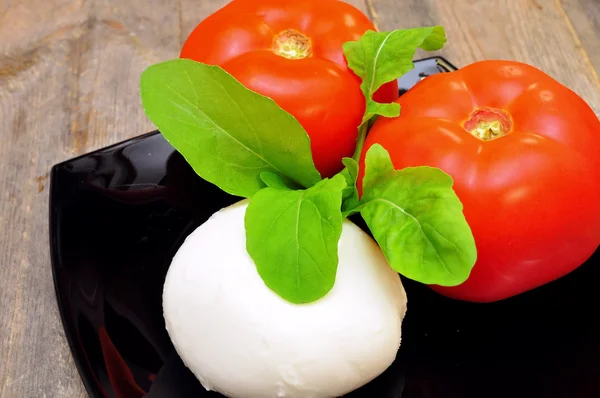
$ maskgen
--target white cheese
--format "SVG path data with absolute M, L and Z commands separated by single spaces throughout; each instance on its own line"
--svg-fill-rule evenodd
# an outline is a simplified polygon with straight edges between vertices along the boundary
M 163 307 L 167 330 L 179 355 L 207 390 L 213 390 L 232 398 L 304 397 L 336 397 L 347 393 L 369 382 L 383 372 L 395 359 L 401 340 L 401 323 L 406 311 L 406 295 L 398 275 L 390 268 L 377 244 L 357 226 L 346 219 L 339 244 L 339 262 L 335 286 L 324 298 L 310 304 L 298 305 L 287 302 L 265 286 L 245 248 L 244 214 L 247 204 L 245 200 L 216 213 L 188 237 L 173 259 L 164 286 Z

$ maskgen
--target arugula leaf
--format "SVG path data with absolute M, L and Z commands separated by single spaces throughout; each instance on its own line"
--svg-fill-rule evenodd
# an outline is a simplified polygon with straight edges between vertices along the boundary
M 366 166 L 360 212 L 376 240 L 382 249 L 391 267 L 406 277 L 423 283 L 450 286 L 458 285 L 467 279 L 477 257 L 474 238 L 462 212 L 463 208 L 462 204 L 452 189 L 453 181 L 451 177 L 438 169 L 429 167 L 406 168 L 400 171 L 394 170 L 389 154 L 381 145 L 375 144 L 369 150 L 366 156 Z
M 365 97 L 367 106 L 359 130 L 356 148 L 353 158 L 354 164 L 344 163 L 346 167 L 341 173 L 348 181 L 348 187 L 344 192 L 344 200 L 342 208 L 344 217 L 348 216 L 357 211 L 358 203 L 358 196 L 355 186 L 358 170 L 357 162 L 361 155 L 367 134 L 377 116 L 398 117 L 401 109 L 397 103 L 385 104 L 378 103 L 373 100 L 373 94 L 384 84 L 397 79 L 415 67 L 412 60 L 417 48 L 421 48 L 429 51 L 440 49 L 446 41 L 444 29 L 440 26 L 420 28 L 382 32 L 367 31 L 358 41 L 344 43 L 343 49 L 350 68 L 362 79 L 361 88 Z M 354 178 L 354 183 L 349 182 Z
M 246 249 L 256 265 L 259 274 L 268 287 L 283 298 L 293 303 L 305 303 L 317 300 L 327 294 L 334 285 L 338 261 L 338 243 L 342 229 L 342 215 L 340 210 L 343 190 L 347 185 L 341 174 L 330 179 L 326 179 L 305 190 L 283 190 L 272 188 L 264 188 L 251 198 L 245 216 L 246 238 Z
M 260 177 L 267 187 L 282 190 L 289 190 L 291 189 L 288 185 L 284 178 L 277 174 L 272 172 L 265 171 L 260 173 Z
M 374 115 L 381 115 L 387 117 L 398 117 L 400 110 L 399 105 L 395 103 L 389 104 L 381 104 L 373 100 L 373 94 L 384 84 L 399 78 L 414 67 L 412 60 L 417 48 L 421 48 L 427 51 L 433 51 L 441 49 L 446 41 L 445 32 L 442 26 L 396 30 L 389 32 L 381 32 L 367 31 L 358 41 L 344 43 L 343 49 L 350 68 L 362 79 L 361 87 L 367 103 L 363 123 L 368 122 Z
M 260 172 L 269 171 L 288 178 L 301 186 L 309 187 L 321 180 L 320 175 L 314 165 L 310 149 L 310 139 L 302 127 L 294 117 L 280 108 L 274 101 L 248 89 L 218 66 L 211 66 L 185 59 L 177 59 L 151 66 L 143 72 L 141 79 L 141 97 L 146 114 L 156 125 L 167 140 L 182 154 L 198 175 L 231 194 L 249 198 L 264 186 L 260 178 Z
M 343 202 L 342 207 L 343 216 L 344 218 L 353 213 L 353 211 L 359 204 L 358 192 L 356 184 L 358 179 L 359 167 L 357 161 L 352 158 L 343 158 L 342 162 L 345 167 L 340 173 L 345 179 L 347 187 L 343 189 L 342 198 Z

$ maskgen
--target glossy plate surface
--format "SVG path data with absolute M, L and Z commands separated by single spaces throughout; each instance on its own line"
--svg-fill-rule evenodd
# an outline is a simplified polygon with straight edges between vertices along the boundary
M 186 236 L 216 211 L 238 200 L 197 177 L 180 155 L 157 133 L 151 133 L 57 165 L 52 169 L 50 219 L 52 263 L 59 306 L 69 344 L 87 390 L 93 397 L 220 397 L 219 393 L 206 393 L 177 356 L 165 330 L 161 304 L 163 282 L 171 260 Z M 492 304 L 475 304 L 456 301 L 442 297 L 422 285 L 403 279 L 409 299 L 409 309 L 403 325 L 403 342 L 396 361 L 384 374 L 347 397 L 408 398 L 573 397 L 600 398 L 600 296 L 596 290 L 600 279 L 600 255 L 598 251 L 587 263 L 562 279 L 511 299 Z M 421 77 L 453 68 L 444 59 L 433 58 L 416 63 L 416 69 L 399 81 L 403 90 L 410 89 Z

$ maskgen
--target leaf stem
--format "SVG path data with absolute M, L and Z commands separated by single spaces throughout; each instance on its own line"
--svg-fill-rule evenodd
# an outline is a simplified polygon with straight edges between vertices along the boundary
M 356 147 L 355 151 L 352 157 L 358 164 L 360 157 L 360 156 L 362 152 L 368 131 L 369 123 L 369 121 L 366 121 L 358 127 L 358 135 Z

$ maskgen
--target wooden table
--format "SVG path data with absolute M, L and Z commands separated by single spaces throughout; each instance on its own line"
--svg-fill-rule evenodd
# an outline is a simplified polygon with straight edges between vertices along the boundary
M 58 315 L 51 275 L 48 244 L 48 172 L 52 165 L 69 158 L 151 130 L 153 126 L 145 117 L 140 104 L 138 83 L 141 71 L 150 64 L 176 57 L 184 39 L 200 20 L 224 4 L 225 0 L 1 0 L 0 5 L 0 397 L 76 397 L 86 395 L 71 357 Z M 600 0 L 352 0 L 354 4 L 367 13 L 381 30 L 440 24 L 446 28 L 449 42 L 441 53 L 459 67 L 480 59 L 515 59 L 537 66 L 580 94 L 600 114 Z

